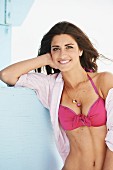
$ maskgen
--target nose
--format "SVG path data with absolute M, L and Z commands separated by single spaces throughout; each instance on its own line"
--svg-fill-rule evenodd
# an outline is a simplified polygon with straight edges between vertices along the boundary
M 60 52 L 60 58 L 62 59 L 66 57 L 67 55 L 67 53 L 65 49 L 61 49 Z

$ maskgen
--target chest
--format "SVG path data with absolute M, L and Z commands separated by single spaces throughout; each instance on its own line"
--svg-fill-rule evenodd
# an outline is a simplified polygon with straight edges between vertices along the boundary
M 77 114 L 81 114 L 81 113 L 85 115 L 86 116 L 87 116 L 90 109 L 95 103 L 98 100 L 99 96 L 95 91 L 95 90 L 89 82 L 88 83 L 73 90 L 69 90 L 68 92 L 63 89 L 62 96 L 61 95 L 61 100 L 60 104 L 69 108 Z M 73 99 L 76 99 L 77 101 L 77 103 L 81 103 L 81 106 L 79 107 L 78 108 L 77 104 L 72 102 Z M 98 87 L 97 88 L 99 91 Z

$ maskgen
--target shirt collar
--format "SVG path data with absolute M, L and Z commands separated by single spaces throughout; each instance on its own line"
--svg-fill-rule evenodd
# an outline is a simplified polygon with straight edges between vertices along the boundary
M 61 72 L 60 72 L 57 77 L 56 80 L 56 82 L 63 82 L 63 80 Z

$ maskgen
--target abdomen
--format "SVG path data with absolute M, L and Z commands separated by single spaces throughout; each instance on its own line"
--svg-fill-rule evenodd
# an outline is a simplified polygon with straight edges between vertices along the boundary
M 105 139 L 106 133 L 106 126 L 96 127 L 88 127 L 84 126 L 71 131 L 68 131 L 66 132 L 70 142 L 70 152 L 65 162 L 65 164 L 63 170 L 83 170 L 81 169 L 88 170 L 102 170 L 103 165 L 105 157 L 106 151 Z

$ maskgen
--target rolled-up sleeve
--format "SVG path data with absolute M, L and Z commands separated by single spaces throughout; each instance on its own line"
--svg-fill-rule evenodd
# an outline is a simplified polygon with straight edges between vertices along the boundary
M 29 73 L 25 74 L 21 76 L 20 77 L 17 82 L 16 81 L 15 87 L 25 87 L 35 90 L 36 93 L 39 99 L 44 106 L 45 107 L 49 109 L 49 102 L 48 104 L 49 98 L 49 83 L 50 85 L 49 81 L 50 77 L 51 76 L 40 73 Z
M 107 132 L 105 140 L 106 144 L 111 151 L 113 151 L 113 88 L 111 88 L 108 93 L 107 97 L 106 98 L 105 105 L 107 113 L 107 125 L 106 123 L 107 127 Z

